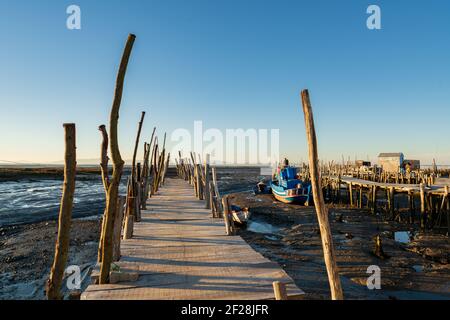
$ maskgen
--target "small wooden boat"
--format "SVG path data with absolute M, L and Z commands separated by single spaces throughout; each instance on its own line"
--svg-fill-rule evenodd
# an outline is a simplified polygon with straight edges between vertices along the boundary
M 255 195 L 264 194 L 271 194 L 271 189 L 269 185 L 265 182 L 264 181 L 260 181 L 254 188 L 253 190 Z
M 309 205 L 312 201 L 311 183 L 306 183 L 297 178 L 297 168 L 289 166 L 283 166 L 282 168 L 278 168 L 278 172 L 275 176 L 276 179 L 272 180 L 270 184 L 273 196 L 278 200 L 284 203 L 296 203 L 304 205 Z
M 250 218 L 251 214 L 248 208 L 245 208 L 241 209 L 240 207 L 233 205 L 232 204 L 231 208 L 233 220 L 236 223 L 242 226 L 246 226 L 247 223 Z

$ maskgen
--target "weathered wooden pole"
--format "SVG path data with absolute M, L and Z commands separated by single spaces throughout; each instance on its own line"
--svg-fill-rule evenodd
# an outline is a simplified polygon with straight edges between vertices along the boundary
M 348 184 L 349 198 L 349 203 L 352 208 L 354 205 L 353 189 L 353 185 L 351 182 Z
M 224 196 L 222 200 L 223 206 L 223 215 L 225 224 L 226 234 L 228 235 L 232 235 L 234 234 L 234 230 L 233 230 L 230 218 L 229 207 L 228 196 Z
M 161 181 L 161 185 L 164 185 L 167 171 L 169 167 L 170 159 L 170 153 L 168 153 L 167 158 L 165 162 L 164 169 Z
M 146 143 L 144 143 L 144 162 L 142 177 L 142 198 L 141 209 L 146 210 L 146 200 L 148 197 L 148 190 L 149 170 L 149 164 L 150 148 L 150 144 Z
M 425 222 L 426 208 L 425 191 L 425 187 L 424 183 L 421 183 L 420 186 L 420 194 L 421 210 L 420 225 L 422 229 L 425 229 Z
M 100 125 L 98 128 L 102 135 L 101 153 L 100 156 L 101 161 L 100 165 L 102 177 L 102 180 L 105 192 L 105 200 L 107 197 L 108 190 L 110 183 L 109 179 L 108 164 L 109 159 L 107 154 L 108 152 L 108 145 L 109 141 L 108 136 L 105 125 Z M 105 211 L 102 218 L 101 232 L 100 239 L 98 247 L 98 257 L 96 261 L 101 262 L 102 256 L 102 248 L 105 224 Z
M 211 207 L 211 205 L 210 198 L 211 200 L 210 192 L 211 194 L 210 186 L 209 181 L 210 183 L 210 169 L 209 165 L 210 159 L 210 154 L 207 154 L 205 160 L 204 170 L 205 170 L 204 176 L 205 178 L 205 189 L 204 196 L 206 205 L 204 206 L 208 209 L 212 208 Z
M 314 201 L 318 218 L 321 235 L 324 257 L 326 267 L 328 275 L 331 292 L 331 296 L 333 300 L 342 300 L 344 297 L 337 266 L 331 230 L 330 227 L 328 215 L 328 210 L 324 202 L 321 185 L 320 174 L 318 167 L 318 155 L 317 140 L 316 136 L 312 109 L 308 90 L 303 90 L 301 94 L 304 115 L 309 154 L 309 164 L 311 176 L 311 181 Z
M 198 188 L 198 199 L 200 200 L 204 200 L 204 194 L 202 178 L 202 166 L 200 162 L 198 165 L 197 163 L 197 168 L 196 172 L 197 174 L 196 181 Z
M 362 209 L 363 207 L 363 187 L 361 184 L 359 187 L 359 195 L 358 208 Z
M 137 198 L 138 198 L 138 194 L 139 190 L 138 185 L 139 176 L 136 163 L 136 160 L 140 137 L 144 119 L 145 117 L 145 111 L 141 112 L 141 116 L 140 120 L 138 124 L 138 128 L 137 132 L 133 154 L 132 163 L 132 170 L 131 174 L 132 178 L 132 188 L 133 196 Z M 139 203 L 139 207 L 135 208 L 134 209 L 133 211 L 135 215 L 135 218 L 139 216 L 140 205 Z M 135 205 L 135 202 L 130 202 L 126 205 Z
M 274 281 L 276 282 L 273 282 L 273 287 L 275 296 L 275 300 L 288 300 L 288 298 L 286 288 L 286 284 L 278 281 Z
M 109 184 L 108 161 L 109 159 L 107 154 L 108 152 L 108 145 L 109 141 L 108 136 L 105 125 L 100 125 L 99 128 L 100 133 L 101 132 L 102 136 L 101 153 L 100 157 L 101 161 L 100 166 L 101 168 L 102 178 L 103 186 L 104 184 L 105 195 L 107 195 Z
M 450 203 L 449 190 L 450 188 L 447 184 L 444 188 L 444 196 L 446 201 L 447 207 L 446 205 L 447 220 L 447 224 L 448 232 L 447 234 L 450 238 Z M 444 205 L 442 209 L 443 211 L 444 209 Z
M 49 300 L 58 300 L 62 299 L 60 291 L 62 284 L 66 264 L 68 259 L 68 255 L 70 239 L 70 232 L 72 212 L 73 203 L 75 188 L 76 166 L 76 133 L 75 124 L 64 124 L 65 138 L 65 151 L 64 182 L 58 222 L 58 234 L 56 242 L 54 259 L 49 278 L 47 282 L 47 296 Z
M 126 209 L 126 214 L 123 229 L 123 239 L 131 239 L 133 235 L 134 224 L 135 216 L 135 206 L 132 204 L 135 203 L 136 198 L 133 196 L 132 185 L 132 177 L 129 177 L 127 187 Z
M 217 208 L 217 216 L 220 217 L 220 214 L 223 213 L 222 201 L 218 187 L 217 180 L 217 174 L 216 167 L 212 167 L 212 174 L 214 189 L 214 193 L 216 198 Z
M 216 207 L 214 197 L 214 186 L 212 181 L 210 181 L 209 184 L 209 190 L 210 190 L 209 194 L 209 198 L 211 213 L 213 218 L 216 218 Z
M 410 214 L 409 219 L 409 223 L 412 224 L 414 223 L 414 213 L 415 215 L 414 208 L 414 192 L 410 190 L 408 192 L 409 211 Z
M 135 35 L 131 34 L 128 37 L 120 65 L 117 77 L 115 91 L 110 116 L 110 147 L 113 165 L 113 176 L 108 191 L 106 204 L 105 225 L 105 235 L 103 239 L 103 250 L 102 261 L 100 271 L 99 284 L 104 284 L 108 283 L 111 264 L 113 257 L 113 245 L 112 241 L 113 235 L 114 219 L 116 214 L 118 199 L 118 190 L 122 174 L 124 163 L 121 156 L 118 144 L 118 123 L 120 106 L 122 97 L 124 81 L 129 59 L 135 39 Z
M 118 208 L 117 208 L 115 220 L 113 232 L 113 261 L 117 261 L 120 259 L 121 253 L 120 249 L 121 239 L 121 234 L 123 222 L 125 205 L 126 198 L 124 196 L 120 196 L 118 200 Z
M 389 187 L 388 191 L 389 197 L 389 207 L 392 220 L 395 220 L 395 199 L 394 201 L 395 194 L 395 188 L 393 187 Z
M 136 178 L 136 173 L 137 175 L 136 168 L 136 160 L 140 137 L 144 119 L 145 117 L 145 111 L 142 111 L 140 120 L 138 124 L 138 129 L 135 141 L 135 143 L 132 161 L 132 174 L 134 174 L 135 175 L 134 177 Z

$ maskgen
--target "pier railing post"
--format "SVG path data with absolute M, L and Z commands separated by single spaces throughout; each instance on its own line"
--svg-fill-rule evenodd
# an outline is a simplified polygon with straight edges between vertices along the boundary
M 205 159 L 205 163 L 204 167 L 205 171 L 204 175 L 205 179 L 205 193 L 204 191 L 205 205 L 206 209 L 210 209 L 211 207 L 211 200 L 210 202 L 211 197 L 210 192 L 211 194 L 210 186 L 209 181 L 210 183 L 210 167 L 209 169 L 210 156 L 211 155 L 207 154 Z
M 311 179 L 312 189 L 321 235 L 324 257 L 326 267 L 328 275 L 331 292 L 331 296 L 333 300 L 342 300 L 344 297 L 337 266 L 331 230 L 328 215 L 328 210 L 325 204 L 321 188 L 320 173 L 318 167 L 318 152 L 317 141 L 314 124 L 313 114 L 308 90 L 303 90 L 301 94 L 304 115 L 309 154 L 309 159 Z
M 220 214 L 223 213 L 222 201 L 221 198 L 218 186 L 217 175 L 216 166 L 212 167 L 212 174 L 214 189 L 214 193 L 216 198 L 217 208 L 216 207 L 217 211 L 216 213 L 218 218 L 219 216 L 220 218 Z
M 223 208 L 224 210 L 223 215 L 225 224 L 226 232 L 227 235 L 234 235 L 235 232 L 233 222 L 231 217 L 230 216 L 229 203 L 228 196 L 224 196 L 222 200 L 223 204 Z
M 133 154 L 132 165 L 132 173 L 131 171 L 132 183 L 131 188 L 133 193 L 133 197 L 137 198 L 139 200 L 138 207 L 134 208 L 133 211 L 135 214 L 135 221 L 138 222 L 140 221 L 139 211 L 140 209 L 140 195 L 139 197 L 140 189 L 140 163 L 136 164 L 136 160 L 140 137 L 143 124 L 146 112 L 142 111 L 138 127 Z M 135 206 L 137 202 L 128 202 L 126 206 L 130 205 Z M 131 211 L 130 208 L 127 209 Z
M 117 261 L 119 260 L 121 255 L 120 250 L 121 238 L 122 224 L 123 226 L 124 211 L 126 198 L 124 196 L 120 196 L 118 200 L 118 206 L 117 210 L 116 215 L 113 232 L 113 261 Z
M 58 233 L 56 242 L 54 259 L 47 285 L 47 296 L 49 300 L 58 300 L 62 299 L 60 291 L 64 275 L 65 267 L 68 259 L 68 255 L 70 240 L 70 232 L 74 194 L 75 190 L 76 164 L 76 133 L 75 124 L 64 124 L 65 136 L 65 153 L 64 178 L 63 191 L 61 200 L 58 224 Z

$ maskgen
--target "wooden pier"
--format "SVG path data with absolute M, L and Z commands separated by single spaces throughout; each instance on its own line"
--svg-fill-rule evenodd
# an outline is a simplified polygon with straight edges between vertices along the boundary
M 91 285 L 82 293 L 82 300 L 102 300 L 106 299 L 121 300 L 125 299 L 152 300 L 166 299 L 175 300 L 266 300 L 275 299 L 273 283 L 278 282 L 286 284 L 287 295 L 291 299 L 300 297 L 303 293 L 277 263 L 270 261 L 255 251 L 239 236 L 227 236 L 223 220 L 212 218 L 211 210 L 205 208 L 205 202 L 197 200 L 191 186 L 182 179 L 167 178 L 163 187 L 147 203 L 147 210 L 142 210 L 141 221 L 135 224 L 133 238 L 121 241 L 122 258 L 116 264 L 120 269 L 120 274 L 138 276 L 136 281 L 121 282 L 113 284 Z

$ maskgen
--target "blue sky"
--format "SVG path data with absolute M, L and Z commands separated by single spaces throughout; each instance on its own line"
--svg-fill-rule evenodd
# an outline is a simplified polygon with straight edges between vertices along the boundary
M 202 120 L 205 128 L 280 128 L 281 156 L 288 156 L 292 161 L 307 160 L 307 150 L 299 94 L 301 89 L 308 88 L 312 99 L 321 158 L 341 160 L 341 156 L 374 160 L 379 152 L 403 151 L 407 158 L 417 158 L 428 164 L 434 156 L 439 163 L 450 163 L 449 121 L 450 109 L 450 2 L 445 0 L 423 1 L 271 1 L 257 0 L 127 1 L 80 0 L 10 1 L 0 0 L 0 7 L 0 146 L 0 160 L 38 162 L 58 161 L 63 158 L 63 122 L 76 122 L 78 159 L 98 158 L 100 138 L 97 126 L 108 121 L 117 68 L 128 32 L 136 33 L 137 37 L 126 80 L 120 120 L 120 147 L 124 158 L 130 158 L 140 111 L 148 111 L 143 134 L 149 137 L 155 124 L 160 134 L 179 128 L 193 129 L 194 120 Z M 82 30 L 66 29 L 66 8 L 72 4 L 80 5 L 82 15 Z M 380 5 L 382 14 L 382 30 L 368 30 L 366 9 L 371 4 Z

